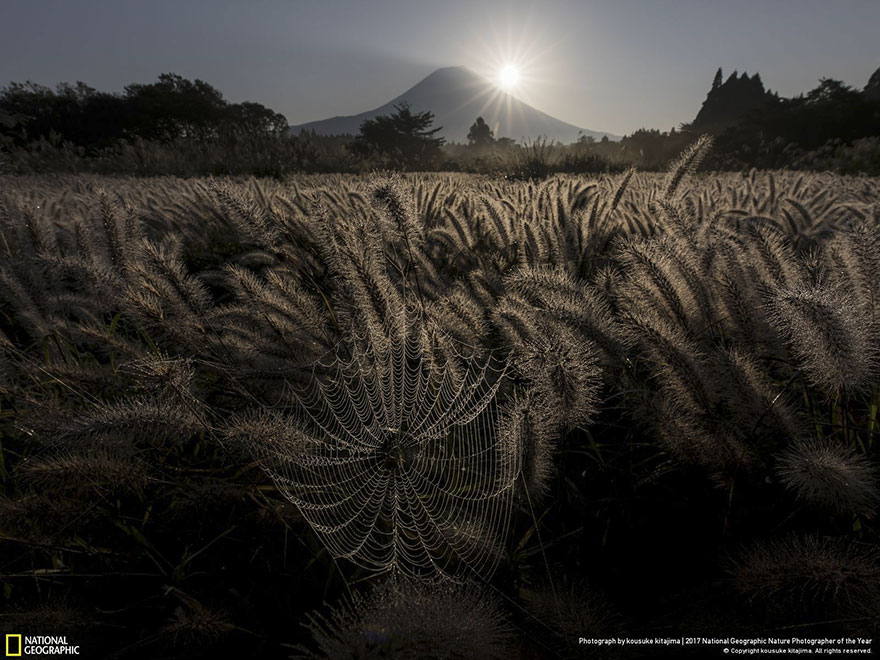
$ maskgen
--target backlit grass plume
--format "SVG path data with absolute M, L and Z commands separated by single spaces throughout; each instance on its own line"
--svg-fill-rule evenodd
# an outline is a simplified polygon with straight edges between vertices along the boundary
M 866 457 L 851 448 L 832 440 L 814 440 L 796 442 L 779 455 L 776 470 L 781 481 L 798 499 L 825 508 L 852 514 L 872 514 L 880 501 L 877 472 Z
M 426 658 L 449 660 L 470 660 L 476 658 L 491 660 L 509 658 L 512 651 L 512 630 L 500 605 L 473 586 L 388 581 L 374 588 L 368 595 L 355 594 L 352 600 L 330 609 L 329 614 L 313 613 L 305 625 L 311 631 L 315 648 L 298 657 L 325 660 L 344 658 L 419 660 Z
M 553 457 L 556 437 L 559 433 L 559 415 L 557 411 L 548 406 L 546 400 L 530 391 L 515 398 L 509 409 L 503 412 L 499 423 L 498 436 L 521 450 L 521 482 L 517 483 L 516 489 L 525 500 L 531 500 L 533 504 L 539 502 L 549 493 L 550 481 L 554 475 Z
M 542 406 L 558 420 L 561 427 L 571 428 L 588 423 L 595 412 L 600 382 L 600 375 L 593 345 L 561 324 L 542 323 L 538 334 L 515 352 L 515 368 L 531 383 L 532 397 L 535 404 Z
M 732 561 L 729 568 L 734 587 L 750 601 L 757 601 L 773 610 L 790 614 L 807 612 L 832 616 L 876 602 L 880 591 L 880 563 L 876 549 L 841 538 L 809 536 L 790 536 L 782 539 L 756 542 L 744 549 Z
M 817 284 L 776 290 L 769 302 L 772 323 L 788 341 L 802 369 L 811 383 L 831 395 L 845 388 L 853 392 L 865 388 L 876 374 L 878 348 L 871 334 L 871 324 L 853 300 L 836 286 Z

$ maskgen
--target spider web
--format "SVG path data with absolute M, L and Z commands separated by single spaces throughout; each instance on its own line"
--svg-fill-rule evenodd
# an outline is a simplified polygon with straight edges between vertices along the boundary
M 515 439 L 498 436 L 496 394 L 506 374 L 507 363 L 466 357 L 440 358 L 424 334 L 406 327 L 354 347 L 351 360 L 336 359 L 330 367 L 331 377 L 318 379 L 297 395 L 304 412 L 298 420 L 292 445 L 263 447 L 263 465 L 285 496 L 294 503 L 334 557 L 346 558 L 370 572 L 398 571 L 417 577 L 441 576 L 456 579 L 469 570 L 482 575 L 492 573 L 501 552 L 511 511 L 512 487 L 520 468 L 520 450 Z

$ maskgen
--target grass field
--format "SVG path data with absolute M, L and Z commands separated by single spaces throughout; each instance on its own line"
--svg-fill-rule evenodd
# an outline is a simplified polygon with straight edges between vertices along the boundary
M 95 657 L 201 657 L 222 651 L 244 657 L 429 657 L 640 657 L 660 649 L 579 647 L 578 637 L 876 636 L 880 623 L 880 556 L 877 551 L 880 282 L 880 179 L 792 172 L 694 173 L 706 145 L 698 143 L 666 174 L 625 173 L 593 178 L 560 175 L 537 183 L 461 174 L 291 176 L 285 180 L 0 176 L 0 574 L 2 631 L 68 635 Z

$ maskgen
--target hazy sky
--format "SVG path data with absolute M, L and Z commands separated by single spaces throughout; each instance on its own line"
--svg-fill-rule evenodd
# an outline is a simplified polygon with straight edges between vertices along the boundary
M 482 0 L 437 0 L 433 2 L 371 0 L 0 0 L 0 85 L 27 80 L 49 85 L 81 80 L 101 90 L 120 91 L 127 82 L 152 82 L 162 71 L 202 79 L 219 88 L 229 101 L 254 100 L 283 113 L 291 124 L 369 110 L 397 96 L 438 67 L 464 64 L 490 78 L 508 60 L 520 65 L 523 80 L 513 94 L 541 110 L 583 128 L 625 134 L 642 127 L 668 129 L 694 117 L 717 69 L 759 71 L 766 85 L 786 97 L 810 90 L 821 77 L 832 77 L 861 88 L 880 63 L 880 0 L 625 0 L 494 2 Z

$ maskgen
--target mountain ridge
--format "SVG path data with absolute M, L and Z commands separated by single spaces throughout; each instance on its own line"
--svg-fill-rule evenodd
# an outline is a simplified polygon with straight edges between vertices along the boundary
M 581 134 L 599 139 L 606 135 L 611 140 L 618 140 L 619 136 L 606 132 L 582 128 L 565 122 L 539 110 L 500 89 L 465 66 L 456 66 L 437 69 L 403 93 L 379 107 L 352 115 L 339 115 L 325 119 L 289 126 L 289 132 L 295 134 L 305 131 L 325 135 L 357 134 L 363 121 L 394 112 L 394 106 L 407 102 L 414 112 L 431 111 L 435 116 L 434 126 L 442 129 L 436 134 L 452 142 L 466 142 L 468 130 L 479 115 L 492 129 L 495 137 L 509 137 L 516 140 L 544 138 L 565 143 L 575 142 Z

